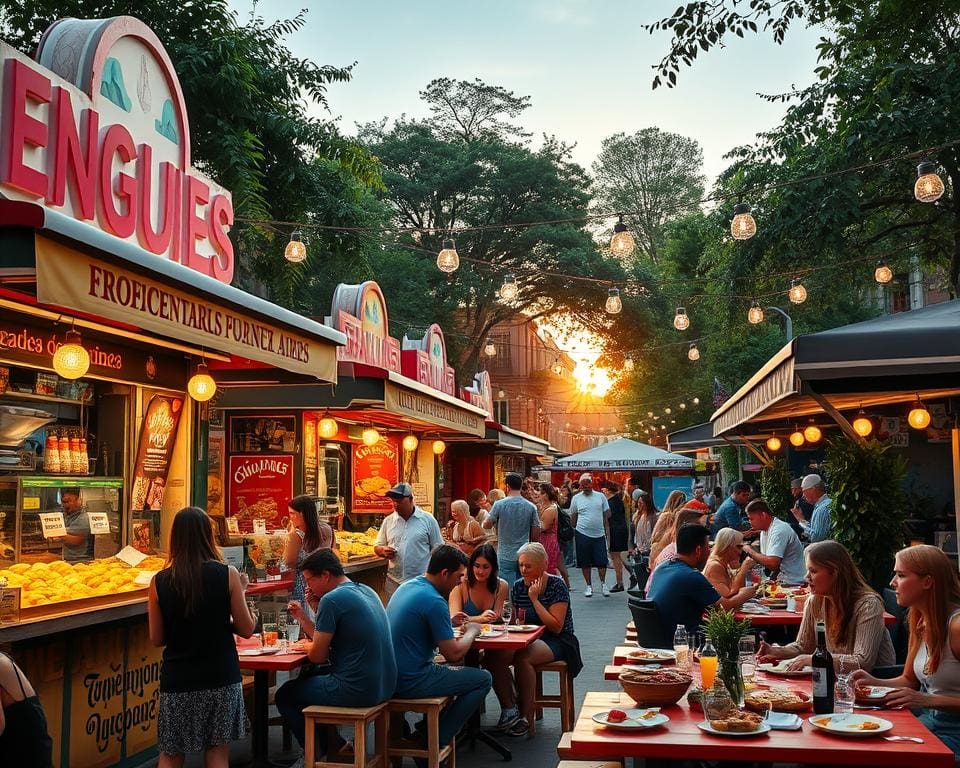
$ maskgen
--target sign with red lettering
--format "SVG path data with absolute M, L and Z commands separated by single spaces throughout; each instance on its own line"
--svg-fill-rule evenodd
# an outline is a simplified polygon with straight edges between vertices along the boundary
M 52 24 L 40 40 L 35 61 L 0 42 L 0 197 L 33 202 L 80 220 L 163 258 L 174 260 L 229 285 L 234 273 L 234 252 L 228 234 L 235 218 L 230 193 L 191 167 L 190 129 L 181 87 L 171 60 L 156 35 L 137 18 L 116 17 L 104 20 L 63 19 Z
M 385 495 L 399 480 L 398 446 L 395 439 L 382 437 L 379 442 L 372 446 L 361 444 L 353 446 L 353 482 L 352 507 L 353 511 L 390 513 L 393 509 L 392 501 Z
M 287 506 L 293 495 L 293 475 L 294 457 L 290 455 L 232 455 L 229 459 L 228 490 L 228 504 L 227 515 L 238 518 L 240 532 L 253 533 L 253 519 L 264 519 L 267 528 L 273 530 L 280 527 L 282 517 L 286 516 Z

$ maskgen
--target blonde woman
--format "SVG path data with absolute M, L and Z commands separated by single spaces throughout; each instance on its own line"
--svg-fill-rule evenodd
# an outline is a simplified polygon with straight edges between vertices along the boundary
M 480 524 L 471 516 L 468 502 L 464 500 L 455 500 L 451 505 L 451 541 L 469 557 L 478 545 L 486 541 L 486 536 Z
M 485 520 L 494 503 L 506 497 L 505 492 L 497 487 L 489 491 L 486 495 L 485 513 L 484 518 Z M 496 547 L 498 539 L 496 525 L 492 529 L 484 529 L 487 536 L 487 542 L 492 544 Z
M 670 542 L 676 519 L 676 511 L 685 505 L 686 497 L 682 491 L 676 490 L 669 495 L 665 504 L 656 521 L 651 538 L 650 563 L 651 571 L 662 549 Z
M 960 756 L 960 584 L 956 567 L 942 551 L 931 545 L 917 545 L 897 552 L 891 587 L 895 590 L 898 604 L 908 608 L 909 645 L 903 674 L 897 678 L 881 680 L 872 677 L 863 670 L 855 671 L 850 677 L 858 684 L 891 686 L 897 688 L 883 699 L 884 706 L 922 710 L 920 721 L 956 754 Z
M 663 563 L 675 558 L 677 554 L 676 545 L 676 534 L 683 525 L 702 523 L 707 512 L 699 509 L 692 509 L 684 507 L 675 513 L 674 526 L 669 532 L 663 546 L 656 559 L 651 561 L 649 574 L 645 589 L 649 592 L 655 569 Z
M 746 577 L 756 562 L 748 557 L 740 563 L 741 551 L 743 544 L 743 533 L 731 528 L 723 528 L 717 534 L 707 563 L 702 572 L 722 597 L 729 597 L 738 593 L 745 585 Z

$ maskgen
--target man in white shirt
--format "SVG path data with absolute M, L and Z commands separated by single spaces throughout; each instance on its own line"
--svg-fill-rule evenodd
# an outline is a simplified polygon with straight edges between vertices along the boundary
M 606 497 L 601 493 L 594 492 L 592 488 L 592 476 L 588 473 L 583 473 L 579 479 L 580 492 L 573 497 L 570 504 L 571 522 L 575 529 L 575 536 L 577 563 L 581 568 L 586 584 L 584 595 L 589 598 L 593 594 L 591 578 L 592 568 L 596 567 L 600 578 L 602 595 L 609 598 L 610 592 L 605 583 L 605 576 L 608 563 L 607 550 L 610 510 Z
M 385 494 L 393 501 L 395 511 L 383 520 L 374 549 L 376 554 L 389 560 L 385 591 L 388 599 L 400 584 L 425 572 L 433 549 L 443 543 L 439 524 L 433 516 L 416 507 L 413 500 L 413 490 L 408 483 L 399 483 Z
M 780 581 L 786 584 L 799 584 L 805 582 L 806 570 L 803 545 L 790 525 L 783 520 L 774 517 L 764 499 L 755 499 L 746 506 L 746 512 L 752 529 L 760 531 L 760 551 L 756 550 L 752 545 L 743 544 L 743 552 L 771 572 L 777 574 Z

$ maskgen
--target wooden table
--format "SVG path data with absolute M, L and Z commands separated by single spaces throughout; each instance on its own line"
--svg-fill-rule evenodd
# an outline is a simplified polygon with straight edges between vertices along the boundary
M 252 765 L 256 768 L 266 768 L 271 765 L 268 756 L 269 700 L 269 672 L 292 671 L 307 663 L 308 659 L 304 652 L 258 656 L 239 656 L 241 670 L 254 671 L 253 712 L 251 717 L 252 729 L 251 737 L 253 758 Z M 238 649 L 258 647 L 256 641 L 242 639 L 238 641 Z

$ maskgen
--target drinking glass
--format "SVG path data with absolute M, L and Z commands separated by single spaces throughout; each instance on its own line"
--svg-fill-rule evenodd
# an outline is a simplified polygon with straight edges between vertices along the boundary
M 855 699 L 855 687 L 849 676 L 860 667 L 857 660 L 853 655 L 844 654 L 837 657 L 837 677 L 834 690 L 834 713 L 852 713 Z
M 286 653 L 289 649 L 288 648 L 287 630 L 288 620 L 287 612 L 284 610 L 279 612 L 277 619 L 277 629 L 282 653 Z
M 279 635 L 278 626 L 276 622 L 263 623 L 263 633 L 262 638 L 264 648 L 275 648 L 279 642 Z
M 525 624 L 526 614 L 526 608 L 517 608 L 516 613 L 517 623 L 521 625 Z
M 509 602 L 505 602 L 502 607 L 501 616 L 502 620 L 505 625 L 509 625 L 511 623 L 512 611 L 512 607 Z
M 752 635 L 747 635 L 740 638 L 739 643 L 739 659 L 741 666 L 742 675 L 745 682 L 752 682 L 755 676 L 756 668 L 756 638 Z

